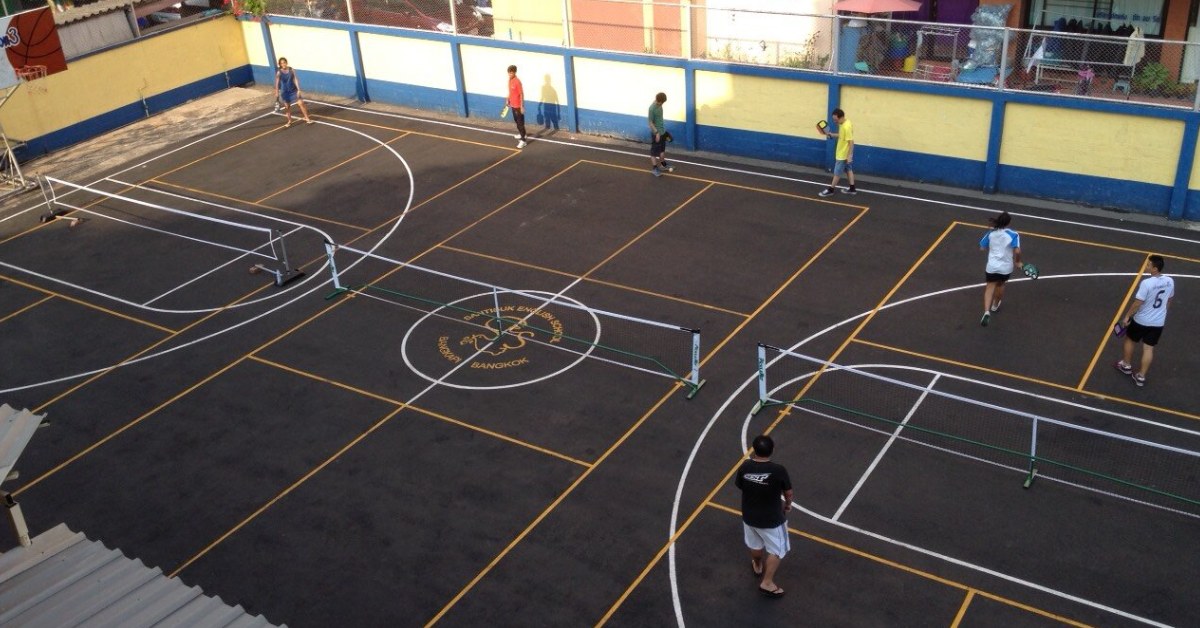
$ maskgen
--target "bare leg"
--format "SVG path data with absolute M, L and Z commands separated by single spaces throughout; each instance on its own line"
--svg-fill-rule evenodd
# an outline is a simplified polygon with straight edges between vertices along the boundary
M 297 103 L 302 114 L 306 122 L 311 122 L 310 118 L 303 100 L 298 98 Z
M 1126 337 L 1123 344 L 1123 361 L 1125 364 L 1132 365 L 1132 359 L 1133 353 L 1136 343 L 1127 336 Z
M 763 578 L 760 584 L 760 588 L 770 591 L 775 590 L 778 586 L 774 581 L 774 576 L 781 562 L 779 557 L 769 553 L 765 555 Z
M 840 179 L 840 175 L 835 174 L 832 179 L 831 183 L 829 185 L 830 189 L 836 189 Z
M 762 548 L 757 550 L 750 550 L 752 562 L 759 572 L 763 572 L 763 561 L 765 552 Z
M 855 180 L 853 170 L 849 170 L 847 174 L 847 176 L 848 182 L 851 187 L 855 186 Z
M 1143 344 L 1142 360 L 1140 368 L 1138 372 L 1144 377 L 1148 372 L 1151 364 L 1153 360 L 1154 350 L 1153 346 Z
M 292 121 L 292 106 L 290 102 L 285 105 L 286 125 L 290 125 Z
M 993 299 L 989 305 L 991 305 L 999 302 L 1003 299 L 1006 283 L 1000 283 L 996 285 L 994 292 Z
M 983 300 L 984 312 L 988 312 L 993 302 L 994 295 L 996 291 L 997 285 L 995 282 L 986 282 Z

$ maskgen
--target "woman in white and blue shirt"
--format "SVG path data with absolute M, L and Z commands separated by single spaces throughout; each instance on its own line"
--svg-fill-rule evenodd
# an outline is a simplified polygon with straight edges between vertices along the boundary
M 1015 268 L 1019 269 L 1023 267 L 1021 260 L 1020 237 L 1016 231 L 1007 228 L 1011 221 L 1011 216 L 1006 210 L 990 220 L 992 227 L 981 239 L 979 243 L 981 250 L 989 252 L 985 273 L 984 311 L 980 322 L 980 326 L 987 326 L 990 321 L 991 314 L 997 312 L 1000 308 L 1006 283 Z

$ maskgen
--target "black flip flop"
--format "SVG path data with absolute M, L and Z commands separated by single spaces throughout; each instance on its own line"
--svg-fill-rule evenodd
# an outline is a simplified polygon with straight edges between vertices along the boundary
M 765 589 L 760 586 L 759 589 L 760 593 L 769 598 L 779 598 L 783 596 L 786 592 L 781 588 L 777 587 L 773 590 L 769 590 Z

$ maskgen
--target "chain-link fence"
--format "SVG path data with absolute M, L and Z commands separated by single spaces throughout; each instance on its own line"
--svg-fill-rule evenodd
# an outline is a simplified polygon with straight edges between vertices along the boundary
M 416 29 L 579 48 L 800 69 L 894 79 L 947 83 L 975 87 L 1146 103 L 1198 109 L 1196 87 L 1200 72 L 1200 44 L 1147 38 L 1131 27 L 1112 28 L 1104 19 L 1105 28 L 1083 32 L 1073 25 L 1018 29 L 1002 26 L 1007 16 L 992 5 L 980 6 L 969 25 L 795 13 L 741 8 L 742 0 L 708 0 L 703 6 L 636 0 L 540 0 L 536 2 L 505 0 L 268 0 L 269 13 Z

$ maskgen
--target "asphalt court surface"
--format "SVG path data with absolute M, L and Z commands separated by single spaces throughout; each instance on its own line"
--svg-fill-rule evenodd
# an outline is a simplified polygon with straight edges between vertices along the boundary
M 1183 229 L 1011 206 L 1027 259 L 1042 267 L 1041 280 L 1015 279 L 990 327 L 979 327 L 983 257 L 976 244 L 999 203 L 864 184 L 858 197 L 816 198 L 827 177 L 677 155 L 675 175 L 651 178 L 642 147 L 580 142 L 555 133 L 516 151 L 509 131 L 313 102 L 314 124 L 282 128 L 281 117 L 255 112 L 235 124 L 83 183 L 148 202 L 281 233 L 291 264 L 306 274 L 282 287 L 273 286 L 259 232 L 79 192 L 69 221 L 43 222 L 30 194 L 0 212 L 0 402 L 49 414 L 6 488 L 17 496 L 35 533 L 61 522 L 273 621 L 293 626 L 494 625 L 1196 625 L 1200 615 L 1194 594 L 1197 509 L 1044 478 L 1023 490 L 1020 469 L 934 449 L 908 438 L 786 405 L 751 415 L 759 341 L 990 404 L 1200 452 L 1200 408 L 1189 384 L 1200 358 L 1191 350 L 1200 312 L 1189 305 L 1200 273 L 1197 237 Z M 770 429 L 795 483 L 797 508 L 789 519 L 792 548 L 777 577 L 787 596 L 771 601 L 754 592 L 730 476 L 750 436 Z M 1021 439 L 986 411 L 783 362 L 768 374 L 794 392 L 812 380 L 811 393 L 919 427 L 956 429 L 1007 446 Z M 1112 368 L 1119 346 L 1108 335 L 1149 253 L 1163 254 L 1178 291 L 1147 387 L 1139 389 Z M 1196 485 L 1196 458 L 1139 454 L 1101 441 L 1088 464 L 1138 473 L 1159 466 Z M 672 378 L 688 376 L 692 328 L 701 330 L 699 393 Z M 331 245 L 342 293 L 334 290 L 326 243 Z

